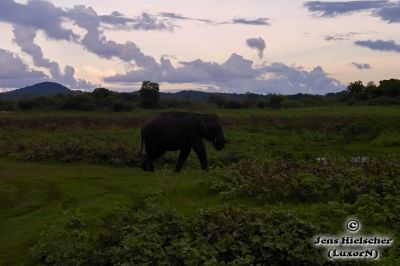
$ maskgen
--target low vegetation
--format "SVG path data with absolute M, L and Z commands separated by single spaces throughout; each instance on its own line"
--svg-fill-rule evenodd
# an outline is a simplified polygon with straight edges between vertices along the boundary
M 400 234 L 400 221 L 398 217 L 400 202 L 400 146 L 399 142 L 400 120 L 398 107 L 349 107 L 342 107 L 269 110 L 260 108 L 243 110 L 207 109 L 208 112 L 217 112 L 223 121 L 226 136 L 230 143 L 222 152 L 215 152 L 210 145 L 207 149 L 211 166 L 207 173 L 200 172 L 196 155 L 190 156 L 182 174 L 173 174 L 173 168 L 178 154 L 171 152 L 159 160 L 156 173 L 145 173 L 139 169 L 140 128 L 144 120 L 160 110 L 135 109 L 126 113 L 58 111 L 51 114 L 43 112 L 0 112 L 0 260 L 7 265 L 26 264 L 59 265 L 159 264 L 180 265 L 243 265 L 256 264 L 279 265 L 336 265 L 324 259 L 323 251 L 310 245 L 311 238 L 317 233 L 342 234 L 344 220 L 351 215 L 357 216 L 363 224 L 363 233 L 389 235 L 397 239 Z M 381 261 L 375 265 L 396 265 L 398 258 L 399 245 L 396 241 L 394 246 L 384 251 Z M 95 105 L 107 106 L 108 91 L 99 91 Z

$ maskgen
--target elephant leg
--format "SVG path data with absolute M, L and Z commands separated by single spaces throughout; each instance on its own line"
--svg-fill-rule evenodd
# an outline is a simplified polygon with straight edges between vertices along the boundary
M 147 168 L 148 165 L 147 158 L 142 162 L 141 167 L 144 171 L 148 171 L 148 166 Z
M 147 158 L 147 171 L 149 171 L 153 172 L 154 170 L 154 161 L 165 153 L 165 150 L 159 149 L 155 149 L 150 153 L 149 154 Z
M 180 152 L 178 160 L 176 165 L 175 172 L 180 172 L 189 154 L 190 154 L 191 148 L 192 147 L 188 146 L 183 148 L 182 148 Z
M 193 148 L 197 155 L 199 159 L 201 165 L 201 169 L 206 170 L 208 166 L 208 162 L 205 149 L 204 144 L 201 138 L 194 140 L 193 144 Z

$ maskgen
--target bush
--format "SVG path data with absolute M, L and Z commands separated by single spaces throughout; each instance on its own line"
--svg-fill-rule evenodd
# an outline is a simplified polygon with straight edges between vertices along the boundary
M 229 101 L 227 101 L 224 106 L 225 108 L 230 109 L 238 109 L 242 108 L 242 104 L 240 102 L 231 100 Z
M 95 102 L 93 98 L 89 95 L 88 95 L 82 94 L 84 95 L 71 96 L 67 96 L 62 105 L 62 109 L 67 110 L 68 110 L 91 111 L 95 109 Z
M 382 198 L 388 195 L 396 195 L 400 189 L 400 158 L 394 155 L 385 157 L 369 158 L 365 160 L 357 161 L 350 158 L 343 158 L 306 161 L 293 160 L 289 159 L 256 161 L 252 160 L 242 160 L 237 164 L 217 170 L 217 173 L 225 184 L 224 186 L 211 184 L 211 187 L 222 188 L 226 191 L 241 193 L 259 198 L 268 202 L 323 202 L 334 201 L 348 203 L 353 203 L 358 200 L 359 196 L 373 192 Z
M 44 231 L 41 238 L 33 249 L 33 256 L 37 263 L 48 265 L 224 265 L 324 265 L 324 260 L 319 250 L 314 248 L 308 239 L 319 231 L 315 226 L 288 212 L 269 211 L 265 209 L 252 209 L 223 207 L 211 210 L 201 211 L 193 218 L 185 219 L 173 211 L 162 209 L 160 205 L 150 200 L 145 200 L 143 208 L 136 210 L 120 205 L 116 205 L 106 211 L 97 219 L 88 215 L 70 214 L 55 222 Z M 90 231 L 89 228 L 98 228 Z
M 281 95 L 272 95 L 270 98 L 269 102 L 269 106 L 273 108 L 274 109 L 278 109 L 282 108 L 282 105 L 285 99 L 285 96 Z
M 0 111 L 13 111 L 15 108 L 15 103 L 11 101 L 7 101 L 3 100 L 0 99 Z
M 33 101 L 29 100 L 22 100 L 18 102 L 18 106 L 21 110 L 26 111 L 31 110 L 33 107 L 34 106 Z
M 120 101 L 113 103 L 112 107 L 112 111 L 117 112 L 128 112 L 133 110 L 134 109 L 132 104 L 127 103 Z

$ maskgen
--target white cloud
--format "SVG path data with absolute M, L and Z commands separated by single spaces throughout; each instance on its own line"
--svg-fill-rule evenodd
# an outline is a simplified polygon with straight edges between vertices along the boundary
M 175 68 L 168 59 L 161 58 L 161 63 L 155 67 L 136 71 L 132 71 L 122 74 L 106 77 L 105 81 L 111 83 L 132 84 L 146 80 L 150 80 L 158 82 L 179 83 L 194 83 L 213 87 L 217 88 L 221 91 L 243 93 L 247 92 L 262 93 L 278 93 L 289 94 L 302 93 L 323 94 L 340 91 L 344 89 L 344 85 L 332 78 L 320 67 L 316 67 L 310 71 L 297 67 L 291 67 L 281 63 L 274 63 L 258 68 L 253 67 L 253 62 L 242 57 L 236 54 L 232 54 L 230 58 L 222 64 L 211 62 L 205 62 L 199 59 L 189 62 L 181 62 L 181 66 Z

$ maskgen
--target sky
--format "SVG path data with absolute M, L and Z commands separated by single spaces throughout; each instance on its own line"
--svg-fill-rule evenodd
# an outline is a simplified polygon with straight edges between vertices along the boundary
M 73 0 L 0 0 L 0 92 L 46 81 L 60 82 L 72 89 L 91 90 L 99 86 L 119 91 L 136 91 L 144 79 L 159 83 L 162 91 L 173 91 L 187 89 L 210 91 L 243 93 L 250 92 L 263 94 L 270 93 L 292 94 L 299 93 L 323 94 L 344 90 L 348 83 L 357 80 L 378 82 L 384 79 L 399 78 L 400 62 L 400 1 L 378 0 L 356 1 L 250 0 L 206 0 L 198 1 L 176 0 L 116 0 L 112 1 L 98 0 L 77 1 Z

